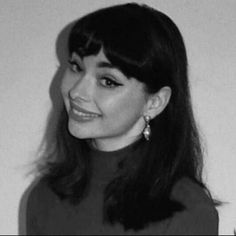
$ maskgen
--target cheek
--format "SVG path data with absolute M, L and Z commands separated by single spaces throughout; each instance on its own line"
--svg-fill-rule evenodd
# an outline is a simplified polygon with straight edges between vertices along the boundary
M 69 91 L 73 86 L 74 83 L 72 78 L 70 77 L 68 72 L 66 71 L 63 76 L 61 82 L 61 87 L 60 85 L 61 92 L 63 96 L 67 95 Z
M 103 112 L 105 117 L 110 124 L 113 125 L 127 122 L 128 123 L 133 122 L 142 115 L 142 110 L 144 102 L 142 95 L 138 96 L 137 95 L 137 94 L 127 93 L 120 96 L 118 96 L 110 98 L 104 99 L 101 103 L 101 109 Z
M 65 72 L 65 73 L 62 79 L 60 88 L 61 94 L 62 96 L 67 109 L 68 111 L 69 107 L 69 92 L 74 85 L 75 81 L 69 76 L 68 77 L 68 72 Z

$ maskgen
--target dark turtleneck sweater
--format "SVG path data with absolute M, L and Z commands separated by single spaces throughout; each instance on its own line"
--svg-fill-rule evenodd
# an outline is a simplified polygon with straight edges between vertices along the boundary
M 103 222 L 103 191 L 105 187 L 112 179 L 117 169 L 118 162 L 130 152 L 139 144 L 139 140 L 129 145 L 116 151 L 101 151 L 90 147 L 90 151 L 88 155 L 90 155 L 92 166 L 92 176 L 88 196 L 82 200 L 79 205 L 73 205 L 66 201 L 62 201 L 50 188 L 44 179 L 40 180 L 35 186 L 29 195 L 27 207 L 27 234 L 32 235 L 125 235 L 182 235 L 218 235 L 218 214 L 212 202 L 201 187 L 196 184 L 188 178 L 182 178 L 174 185 L 171 197 L 181 202 L 186 208 L 184 211 L 175 213 L 173 217 L 163 221 L 151 224 L 145 229 L 138 231 L 128 230 L 126 232 L 121 224 L 110 225 Z

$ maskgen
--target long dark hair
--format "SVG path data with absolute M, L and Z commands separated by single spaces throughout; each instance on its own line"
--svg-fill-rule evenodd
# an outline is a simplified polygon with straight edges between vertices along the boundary
M 155 94 L 164 86 L 169 86 L 172 91 L 170 100 L 164 111 L 150 122 L 152 133 L 151 140 L 142 142 L 137 147 L 138 151 L 130 153 L 122 163 L 120 174 L 105 188 L 104 203 L 104 217 L 109 223 L 119 222 L 123 224 L 125 228 L 141 229 L 149 222 L 162 220 L 171 216 L 174 212 L 183 210 L 184 206 L 170 197 L 171 190 L 176 181 L 187 176 L 207 190 L 202 181 L 202 151 L 199 134 L 193 115 L 188 78 L 186 49 L 180 31 L 170 18 L 164 14 L 146 5 L 141 5 L 134 3 L 119 5 L 98 10 L 83 17 L 75 23 L 69 36 L 68 44 L 69 54 L 75 52 L 82 57 L 98 53 L 101 48 L 111 63 L 119 67 L 122 72 L 128 77 L 134 77 L 139 81 L 145 84 L 147 94 Z M 68 116 L 64 108 L 57 127 L 55 150 L 49 157 L 44 168 L 44 175 L 52 189 L 60 198 L 68 200 L 73 204 L 78 204 L 86 196 L 90 177 L 90 162 L 86 155 L 88 148 L 86 140 L 79 139 L 72 136 L 67 129 Z

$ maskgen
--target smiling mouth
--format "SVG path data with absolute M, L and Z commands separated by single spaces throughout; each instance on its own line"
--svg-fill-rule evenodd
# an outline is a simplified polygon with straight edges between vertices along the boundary
M 73 110 L 74 113 L 79 116 L 86 116 L 93 117 L 97 117 L 101 116 L 100 114 L 92 112 L 89 111 L 84 108 L 81 107 L 77 104 L 71 100 L 70 101 L 70 109 Z
M 76 115 L 82 117 L 94 118 L 99 117 L 99 115 L 93 114 L 88 114 L 77 110 L 73 108 L 72 107 L 72 112 Z

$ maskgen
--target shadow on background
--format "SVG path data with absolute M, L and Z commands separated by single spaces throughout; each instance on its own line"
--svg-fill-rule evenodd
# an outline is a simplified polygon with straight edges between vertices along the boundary
M 53 140 L 53 135 L 54 135 L 58 120 L 62 110 L 63 105 L 63 101 L 60 92 L 60 86 L 62 77 L 67 64 L 68 56 L 67 45 L 67 41 L 69 33 L 71 29 L 74 24 L 74 21 L 63 28 L 59 34 L 56 41 L 56 52 L 58 60 L 61 63 L 55 74 L 52 80 L 49 90 L 50 98 L 52 102 L 52 107 L 50 112 L 48 115 L 46 129 L 38 151 L 40 153 L 44 143 L 46 145 L 46 152 L 49 146 Z M 18 235 L 26 235 L 26 221 L 27 203 L 31 192 L 40 179 L 36 177 L 35 179 L 25 191 L 21 197 L 18 215 Z M 36 160 L 35 165 L 41 161 L 43 161 L 44 157 L 39 155 L 42 160 Z

